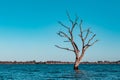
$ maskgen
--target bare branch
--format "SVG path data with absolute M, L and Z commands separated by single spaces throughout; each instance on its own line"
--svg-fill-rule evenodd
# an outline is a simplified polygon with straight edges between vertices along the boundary
M 75 47 L 75 50 L 79 51 L 77 44 L 74 42 L 73 43 Z
M 68 48 L 64 48 L 57 45 L 55 45 L 56 47 L 62 49 L 74 52 L 74 50 Z
M 86 44 L 84 48 L 85 52 L 86 50 L 86 49 L 93 45 L 97 42 L 99 41 L 97 40 L 94 41 L 94 42 L 89 45 L 90 44 Z
M 82 30 L 82 21 L 83 23 L 82 19 L 79 25 L 80 29 L 80 33 L 84 32 Z
M 90 32 L 90 28 L 88 28 L 85 36 L 84 40 L 86 40 Z
M 60 30 L 57 34 L 62 37 L 65 37 L 69 39 L 67 40 L 71 40 L 69 36 L 65 33 L 61 31 Z
M 82 19 L 79 25 L 80 29 L 80 35 L 79 35 L 82 41 L 85 41 L 83 40 L 83 36 L 82 25 Z
M 63 41 L 66 42 L 71 42 L 69 41 Z
M 71 42 L 72 45 L 75 53 L 76 55 L 79 51 L 79 50 L 76 43 L 74 42 L 73 37 L 74 37 L 72 32 L 73 32 L 74 29 L 77 24 L 78 18 L 78 16 L 76 16 L 75 21 L 71 21 L 73 20 L 71 19 L 69 13 L 67 11 L 67 16 L 69 20 L 72 24 L 72 28 L 70 29 L 71 28 L 65 25 L 61 22 L 59 21 L 58 23 L 67 29 L 68 29 L 68 32 L 70 36 L 69 36 L 65 33 L 61 31 L 59 31 L 58 35 L 62 37 L 66 37 L 69 41 L 63 41 L 66 42 Z M 59 46 L 56 46 L 59 48 L 69 50 L 68 48 L 63 48 Z
M 77 24 L 77 22 L 79 18 L 77 15 L 74 22 L 72 25 L 71 32 L 73 32 L 73 30 Z
M 90 41 L 94 40 L 92 39 L 97 35 L 95 34 L 89 39 L 87 44 L 89 45 Z
M 71 31 L 69 31 L 70 37 L 71 37 L 71 41 L 73 41 L 73 35 Z
M 86 49 L 91 45 L 87 45 L 86 47 L 85 45 L 84 51 L 86 51 Z
M 95 43 L 99 41 L 100 40 L 96 40 L 92 43 L 91 44 L 90 46 L 94 45 Z
M 80 31 L 79 37 L 80 36 L 82 43 L 82 49 L 84 46 L 84 40 L 83 36 L 82 23 L 82 19 L 79 25 Z
M 71 19 L 69 14 L 67 10 L 66 12 L 67 16 L 70 22 L 73 24 L 73 23 L 72 19 Z
M 83 36 L 82 34 L 79 35 L 83 44 L 84 41 Z
M 57 34 L 61 37 L 65 37 L 63 35 L 58 32 Z
M 62 23 L 63 22 L 59 21 L 57 22 L 64 27 L 69 30 L 70 28 Z

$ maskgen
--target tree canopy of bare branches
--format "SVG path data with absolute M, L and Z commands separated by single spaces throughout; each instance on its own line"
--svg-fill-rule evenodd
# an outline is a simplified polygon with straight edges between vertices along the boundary
M 78 22 L 79 18 L 77 15 L 75 18 L 75 20 L 72 20 L 68 12 L 67 11 L 67 15 L 69 22 L 73 25 L 70 27 L 64 24 L 60 21 L 57 22 L 68 31 L 67 32 L 66 34 L 64 31 L 59 31 L 57 34 L 61 37 L 63 37 L 67 39 L 68 40 L 63 42 L 70 42 L 73 48 L 72 49 L 64 47 L 63 47 L 56 45 L 54 45 L 58 48 L 63 49 L 65 50 L 74 52 L 76 56 L 74 67 L 75 70 L 78 70 L 78 67 L 82 58 L 83 57 L 85 52 L 89 47 L 94 45 L 98 40 L 94 40 L 94 39 L 96 35 L 96 34 L 92 32 L 90 28 L 89 28 L 85 30 L 83 30 L 82 25 L 83 21 L 82 20 Z M 74 40 L 73 32 L 75 28 L 75 27 L 79 27 L 79 34 L 78 32 L 80 39 L 80 41 L 83 43 L 79 46 L 82 46 L 82 49 L 80 49 L 78 48 L 78 44 L 76 44 L 76 42 Z

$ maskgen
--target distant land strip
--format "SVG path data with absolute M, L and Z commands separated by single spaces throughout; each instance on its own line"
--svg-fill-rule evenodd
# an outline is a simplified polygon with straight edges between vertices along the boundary
M 74 62 L 70 62 L 58 61 L 47 61 L 43 62 L 41 61 L 37 62 L 34 60 L 32 61 L 0 61 L 0 64 L 74 64 Z M 87 62 L 81 62 L 81 64 L 120 64 L 120 60 L 118 61 L 103 61 L 91 62 L 85 61 Z

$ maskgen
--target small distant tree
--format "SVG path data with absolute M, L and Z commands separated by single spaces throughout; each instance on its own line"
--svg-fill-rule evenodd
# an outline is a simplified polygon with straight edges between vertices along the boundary
M 79 24 L 78 22 L 78 18 L 79 19 L 77 15 L 74 21 L 70 18 L 70 16 L 68 12 L 67 11 L 67 16 L 69 20 L 72 25 L 73 26 L 69 27 L 65 25 L 60 21 L 58 21 L 59 24 L 65 28 L 68 32 L 66 33 L 62 31 L 59 31 L 57 34 L 61 37 L 63 37 L 67 39 L 69 41 L 63 41 L 66 42 L 70 42 L 73 48 L 73 49 L 63 47 L 56 45 L 54 45 L 58 48 L 63 49 L 69 51 L 71 51 L 75 53 L 75 58 L 76 56 L 74 66 L 74 70 L 78 70 L 78 65 L 79 67 L 80 62 L 84 55 L 86 50 L 91 46 L 97 42 L 99 40 L 94 40 L 93 42 L 94 37 L 95 39 L 96 34 L 95 34 L 92 32 L 91 32 L 90 28 L 89 28 L 85 30 L 82 29 L 82 21 L 83 23 L 82 19 Z M 78 48 L 78 44 L 76 44 L 76 42 L 74 40 L 73 32 L 75 27 L 78 26 L 79 26 L 80 33 L 79 34 L 80 39 L 82 43 L 81 46 L 82 44 L 82 48 L 80 49 Z

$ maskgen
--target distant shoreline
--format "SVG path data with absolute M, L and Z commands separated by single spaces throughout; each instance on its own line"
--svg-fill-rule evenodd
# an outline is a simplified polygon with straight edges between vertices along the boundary
M 58 61 L 47 61 L 43 62 L 41 61 L 37 62 L 34 60 L 32 61 L 0 61 L 0 64 L 74 64 L 74 62 L 70 62 Z M 103 61 L 91 62 L 85 61 L 87 62 L 81 62 L 81 64 L 120 64 L 120 60 L 118 61 Z

